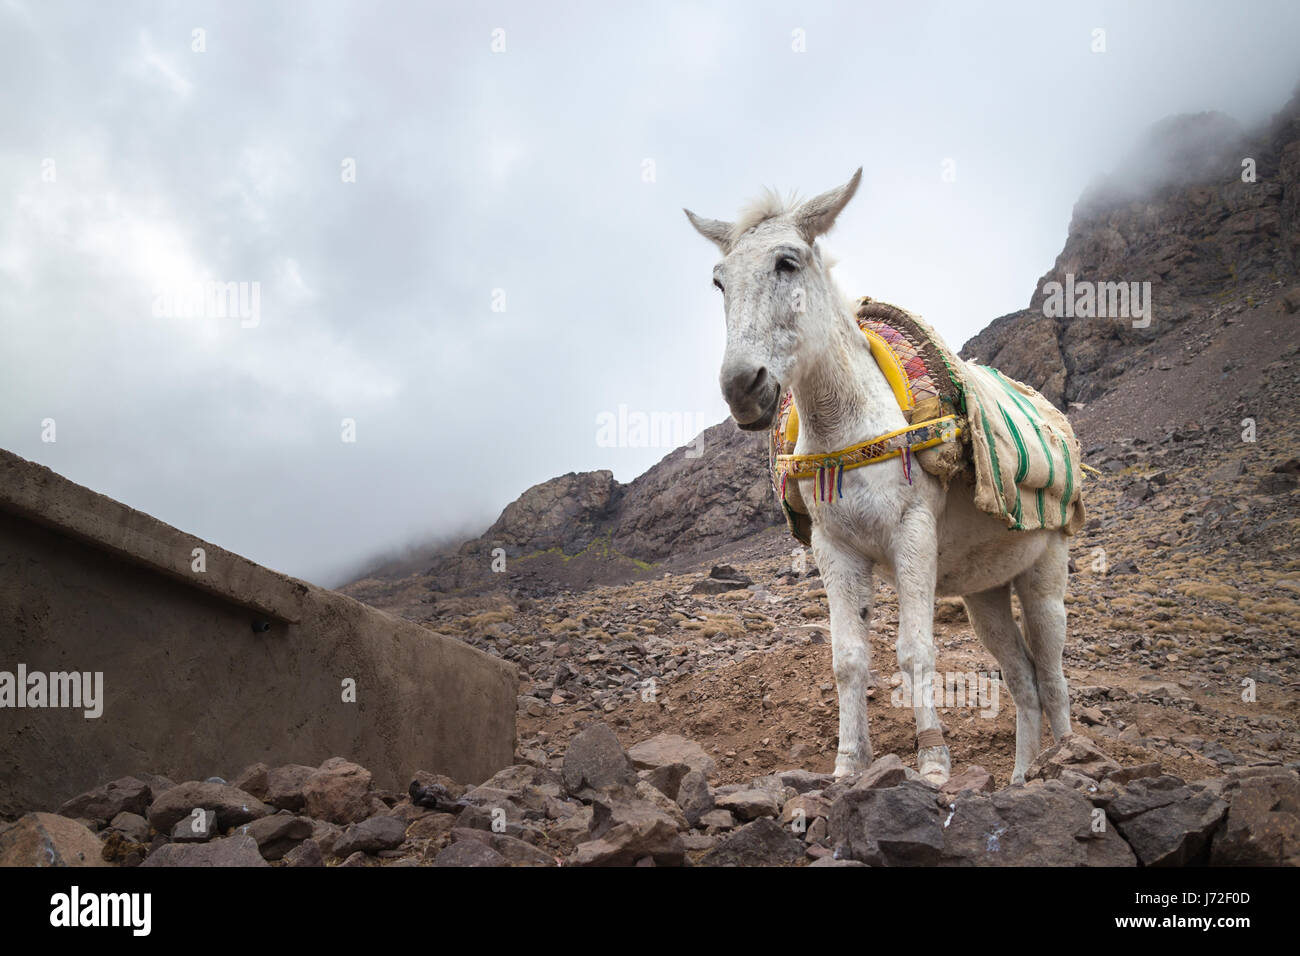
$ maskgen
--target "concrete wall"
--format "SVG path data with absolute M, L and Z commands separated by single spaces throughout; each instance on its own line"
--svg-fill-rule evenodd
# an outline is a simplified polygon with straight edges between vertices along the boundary
M 83 790 L 134 771 L 153 771 L 180 780 L 233 775 L 250 762 L 315 764 L 339 754 L 373 771 L 376 786 L 403 789 L 416 769 L 446 773 L 461 782 L 479 782 L 514 760 L 517 677 L 513 665 L 339 594 L 271 571 L 62 478 L 49 470 L 0 449 L 0 670 L 103 672 L 103 715 L 87 720 L 81 709 L 0 708 L 0 815 L 54 807 Z M 356 704 L 342 701 L 343 679 L 356 679 Z M 194 548 L 206 551 L 206 572 L 191 570 Z

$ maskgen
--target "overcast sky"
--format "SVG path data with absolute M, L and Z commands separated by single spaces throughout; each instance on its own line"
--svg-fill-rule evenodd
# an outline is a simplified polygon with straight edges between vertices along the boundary
M 1300 3 L 1019 4 L 613 3 L 113 3 L 0 0 L 0 446 L 249 558 L 326 585 L 382 549 L 484 527 L 527 486 L 564 472 L 608 468 L 628 482 L 669 449 L 607 446 L 596 427 L 601 413 L 676 413 L 692 426 L 726 417 L 716 380 L 724 339 L 720 298 L 710 285 L 716 250 L 689 228 L 680 208 L 727 219 L 764 184 L 814 195 L 864 167 L 863 186 L 826 242 L 843 287 L 921 312 L 957 347 L 994 317 L 1023 307 L 1063 243 L 1073 203 L 1092 176 L 1112 169 L 1148 125 L 1171 113 L 1220 109 L 1249 125 L 1267 119 L 1300 81 Z M 233 282 L 258 295 L 256 315 L 188 315 L 160 293 L 207 281 Z M 1105 53 L 1093 53 L 1094 28 L 1104 29 Z

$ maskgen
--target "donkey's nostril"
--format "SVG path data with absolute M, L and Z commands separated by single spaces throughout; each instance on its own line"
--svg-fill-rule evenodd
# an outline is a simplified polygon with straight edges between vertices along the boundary
M 755 405 L 762 404 L 771 380 L 766 368 L 760 366 L 756 371 L 752 365 L 747 364 L 739 367 L 725 366 L 720 376 L 723 395 L 734 411 L 739 411 L 743 414 Z

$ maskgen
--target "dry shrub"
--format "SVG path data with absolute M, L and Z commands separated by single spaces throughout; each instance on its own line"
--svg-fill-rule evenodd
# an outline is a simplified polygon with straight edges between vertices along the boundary
M 1175 585 L 1175 590 L 1191 598 L 1211 601 L 1236 606 L 1242 603 L 1245 596 L 1235 588 L 1221 584 L 1196 581 L 1183 581 Z

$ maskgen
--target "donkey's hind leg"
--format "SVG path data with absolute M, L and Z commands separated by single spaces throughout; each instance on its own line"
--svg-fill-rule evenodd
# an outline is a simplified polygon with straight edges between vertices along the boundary
M 1023 782 L 1030 763 L 1038 755 L 1042 728 L 1042 717 L 1034 663 L 1027 652 L 1011 610 L 1010 599 L 1010 585 L 1003 586 L 964 596 L 967 612 L 977 635 L 1001 666 L 1002 675 L 1016 705 L 1016 758 L 1011 780 L 1013 784 Z
M 1065 537 L 1059 534 L 1032 567 L 1015 578 L 1014 585 L 1022 606 L 1025 637 L 1029 655 L 1033 662 L 1039 696 L 1053 736 L 1057 740 L 1070 733 L 1069 700 L 1067 683 L 1063 673 L 1062 658 L 1066 635 L 1066 615 L 1064 597 L 1068 584 L 1068 549 Z

